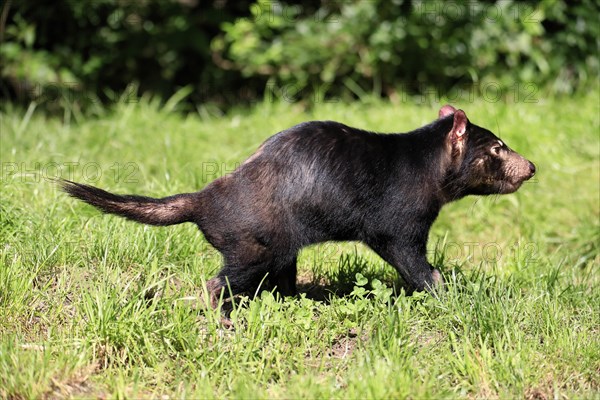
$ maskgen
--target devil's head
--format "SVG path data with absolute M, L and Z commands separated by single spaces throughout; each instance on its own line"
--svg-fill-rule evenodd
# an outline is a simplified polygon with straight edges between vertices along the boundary
M 535 174 L 536 168 L 532 163 L 511 149 L 501 140 L 490 131 L 471 123 L 464 112 L 449 105 L 440 108 L 439 118 L 452 120 L 452 127 L 446 137 L 446 150 L 449 155 L 450 162 L 447 169 L 446 186 L 449 191 L 448 196 L 452 199 L 472 194 L 481 195 L 513 193 L 527 180 Z

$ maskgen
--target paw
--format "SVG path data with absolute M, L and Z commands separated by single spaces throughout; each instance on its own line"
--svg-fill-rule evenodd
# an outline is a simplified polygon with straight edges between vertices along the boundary
M 443 277 L 440 271 L 439 270 L 434 268 L 431 274 L 431 283 L 428 284 L 428 291 L 431 292 L 436 292 L 443 291 L 445 290 L 445 286 Z
M 219 300 L 224 287 L 221 277 L 216 277 L 209 280 L 206 284 L 209 296 L 210 307 L 214 309 L 218 307 Z
M 439 270 L 437 269 L 433 269 L 432 276 L 432 278 L 434 285 L 438 286 L 443 286 L 444 284 L 444 280 Z

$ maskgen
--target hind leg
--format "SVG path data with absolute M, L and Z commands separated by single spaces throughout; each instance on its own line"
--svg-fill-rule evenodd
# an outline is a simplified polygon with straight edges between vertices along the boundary
M 210 280 L 207 285 L 212 307 L 215 308 L 223 291 L 225 297 L 234 296 L 240 294 L 250 294 L 256 290 L 270 270 L 274 254 L 270 247 L 266 245 L 264 240 L 259 240 L 256 236 L 249 234 L 232 236 L 226 241 L 222 238 L 227 235 L 222 234 L 211 237 L 211 242 L 224 256 L 225 265 L 219 272 L 216 277 Z
M 267 274 L 268 269 L 255 265 L 243 267 L 227 264 L 221 270 L 216 277 L 208 281 L 207 286 L 209 293 L 211 305 L 214 309 L 218 304 L 219 300 L 222 294 L 225 298 L 241 294 L 251 294 L 257 290 Z
M 260 288 L 267 289 L 271 289 L 275 284 L 277 292 L 284 296 L 292 296 L 297 294 L 296 283 L 297 266 L 296 265 L 296 257 L 285 263 L 273 261 L 275 260 L 290 259 L 289 257 L 281 256 L 276 256 L 264 261 L 259 264 L 254 264 L 247 266 L 238 266 L 231 264 L 226 264 L 216 277 L 210 280 L 207 285 L 209 290 L 211 302 L 211 305 L 214 309 L 218 304 L 219 299 L 223 290 L 225 291 L 224 296 L 243 294 L 252 294 Z

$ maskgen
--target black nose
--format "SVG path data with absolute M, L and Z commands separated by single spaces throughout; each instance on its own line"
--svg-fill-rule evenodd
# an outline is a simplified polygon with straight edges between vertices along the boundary
M 536 170 L 536 168 L 534 164 L 530 162 L 529 165 L 529 169 L 532 177 L 535 174 Z

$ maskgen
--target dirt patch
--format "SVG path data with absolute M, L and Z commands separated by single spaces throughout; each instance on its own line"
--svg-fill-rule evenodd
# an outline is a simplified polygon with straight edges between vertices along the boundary
M 359 342 L 366 338 L 364 337 L 359 337 L 356 329 L 352 328 L 345 334 L 340 336 L 333 341 L 331 348 L 328 355 L 333 358 L 344 359 L 351 357 Z
M 536 385 L 531 387 L 525 387 L 523 395 L 526 400 L 545 400 L 554 398 L 554 378 L 550 375 L 546 375 L 543 380 Z
M 526 390 L 525 389 L 524 398 L 527 400 L 546 400 L 549 398 L 547 393 L 537 388 L 530 388 Z
M 335 289 L 330 286 L 328 281 L 323 278 L 318 279 L 308 272 L 303 272 L 297 275 L 297 288 L 299 293 L 305 293 L 307 298 L 317 301 L 328 303 L 331 296 L 335 294 Z
M 60 399 L 84 396 L 82 397 L 91 396 L 98 398 L 106 398 L 106 396 L 92 387 L 89 381 L 90 376 L 98 370 L 98 364 L 91 364 L 76 371 L 72 374 L 64 379 L 52 378 L 51 389 L 42 397 L 45 399 Z

